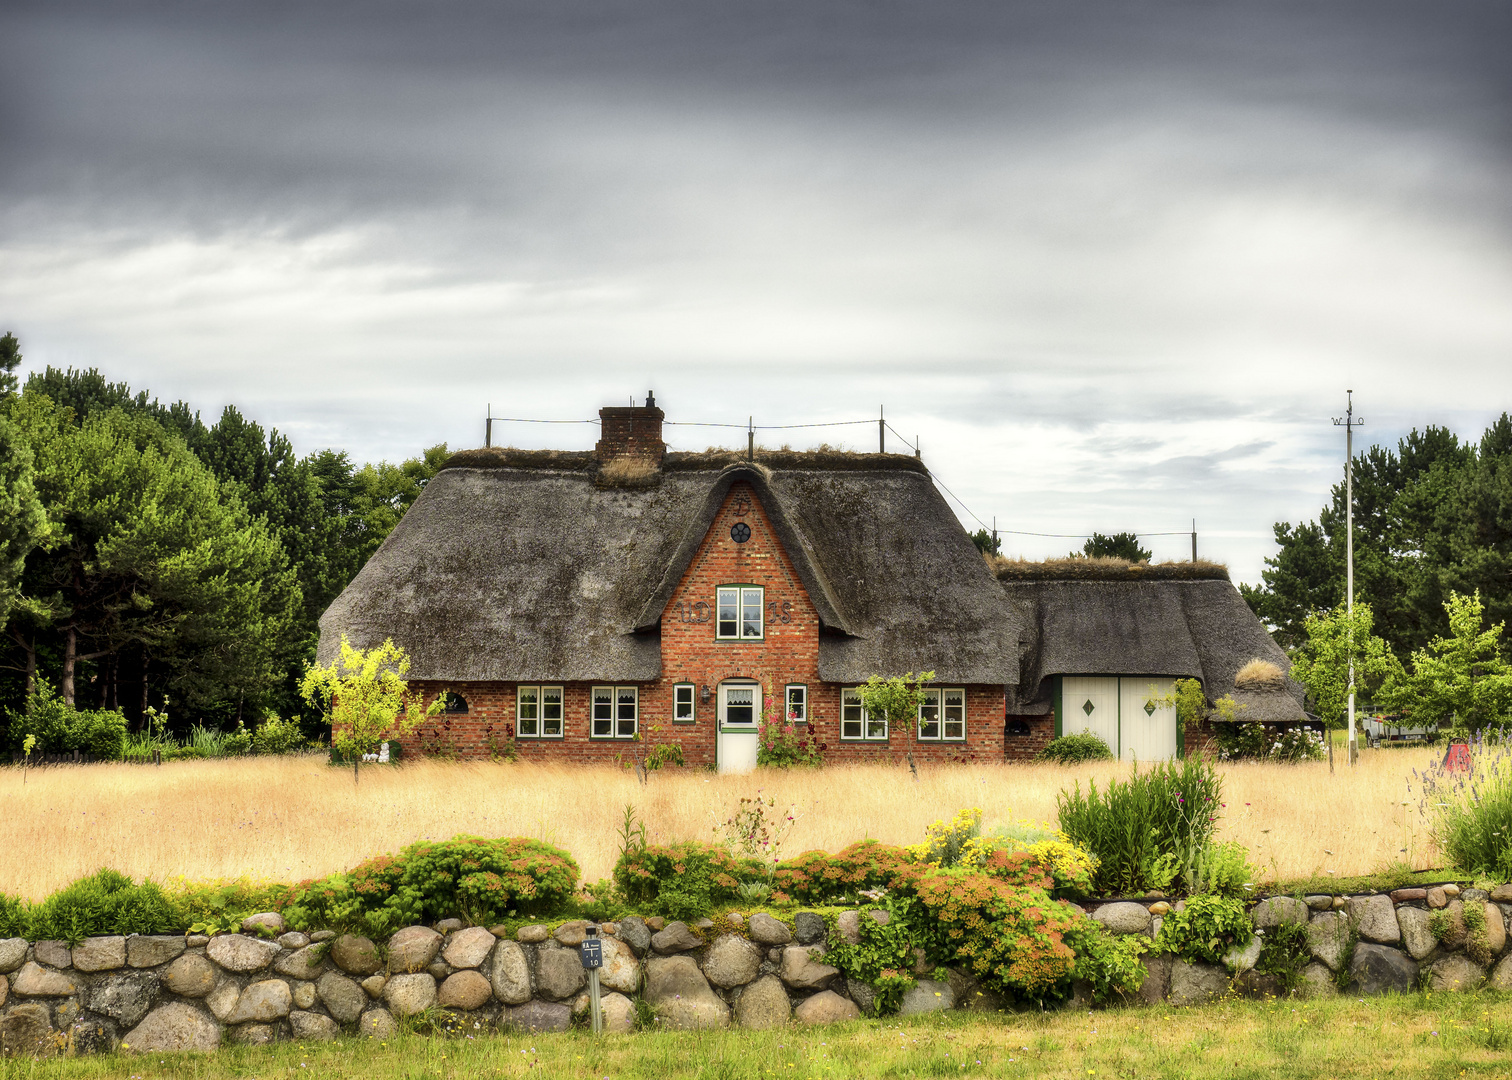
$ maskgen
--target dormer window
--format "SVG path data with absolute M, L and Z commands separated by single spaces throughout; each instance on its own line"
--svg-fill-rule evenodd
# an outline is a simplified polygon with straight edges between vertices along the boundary
M 764 635 L 764 588 L 759 586 L 722 586 L 717 589 L 717 638 L 721 640 L 761 640 Z

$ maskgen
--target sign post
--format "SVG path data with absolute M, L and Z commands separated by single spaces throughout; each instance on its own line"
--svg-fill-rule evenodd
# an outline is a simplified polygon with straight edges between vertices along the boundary
M 599 971 L 603 963 L 602 941 L 598 938 L 599 926 L 591 923 L 584 929 L 587 936 L 579 947 L 580 961 L 587 974 L 589 986 L 592 1029 L 595 1034 L 602 1034 L 603 1029 L 599 977 Z

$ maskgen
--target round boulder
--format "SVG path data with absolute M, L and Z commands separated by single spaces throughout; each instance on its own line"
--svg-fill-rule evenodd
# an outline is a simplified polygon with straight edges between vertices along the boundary
M 810 997 L 799 1004 L 793 1013 L 793 1018 L 803 1025 L 829 1024 L 861 1019 L 861 1013 L 854 1003 L 831 991 L 826 990 Z
M 703 973 L 710 983 L 723 988 L 731 988 L 751 982 L 758 974 L 763 958 L 762 951 L 742 936 L 734 934 L 726 934 L 719 937 L 709 948 L 704 958 L 702 966 Z
M 345 934 L 336 938 L 329 947 L 329 956 L 333 963 L 343 971 L 349 974 L 366 976 L 378 972 L 383 965 L 375 945 L 369 938 L 355 935 Z
M 480 1008 L 492 999 L 492 988 L 488 979 L 475 970 L 468 969 L 451 974 L 440 987 L 438 1002 L 439 1006 L 467 1010 L 474 1010 Z

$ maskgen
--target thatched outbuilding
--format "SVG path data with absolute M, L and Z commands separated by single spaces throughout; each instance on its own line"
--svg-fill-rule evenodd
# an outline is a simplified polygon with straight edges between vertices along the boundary
M 321 621 L 320 660 L 333 660 L 343 635 L 362 648 L 391 638 L 411 656 L 411 679 L 427 694 L 450 692 L 448 711 L 407 747 L 477 757 L 513 748 L 524 754 L 589 760 L 643 754 L 650 746 L 675 744 L 688 764 L 753 765 L 760 722 L 779 719 L 815 741 L 828 759 L 876 756 L 995 759 L 1031 754 L 1057 730 L 1081 730 L 1066 719 L 1068 693 L 1083 694 L 1082 680 L 1195 677 L 1225 693 L 1246 659 L 1284 659 L 1221 571 L 1069 567 L 1046 564 L 985 564 L 916 456 L 830 452 L 668 453 L 661 437 L 662 412 L 649 400 L 646 407 L 602 409 L 603 436 L 594 452 L 468 450 L 450 459 Z M 929 670 L 936 672 L 929 701 L 904 732 L 866 715 L 855 689 L 869 677 Z

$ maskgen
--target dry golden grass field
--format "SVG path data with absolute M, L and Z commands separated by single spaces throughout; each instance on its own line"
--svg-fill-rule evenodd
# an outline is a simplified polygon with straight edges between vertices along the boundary
M 925 768 L 915 781 L 907 769 L 873 765 L 721 776 L 687 769 L 655 773 L 644 787 L 628 772 L 610 767 L 425 762 L 365 769 L 357 786 L 350 770 L 330 767 L 318 756 L 190 761 L 153 766 L 103 765 L 0 770 L 0 891 L 38 900 L 77 877 L 104 866 L 159 880 L 241 877 L 294 881 L 324 875 L 422 838 L 446 838 L 459 833 L 536 836 L 571 852 L 589 882 L 608 875 L 617 853 L 616 829 L 624 806 L 633 803 L 655 842 L 712 837 L 714 823 L 731 815 L 740 798 L 761 791 L 798 818 L 782 849 L 789 855 L 813 848 L 836 850 L 864 836 L 901 844 L 919 841 L 927 824 L 970 805 L 983 808 L 986 826 L 1017 819 L 1054 821 L 1057 792 L 1074 784 L 1126 775 L 1130 766 L 1109 762 L 1072 767 L 1003 764 Z M 1410 775 L 1435 759 L 1430 749 L 1363 750 L 1359 766 L 1243 764 L 1219 766 L 1226 788 L 1220 838 L 1242 841 L 1270 878 L 1365 874 L 1407 858 L 1419 869 L 1438 865 Z

